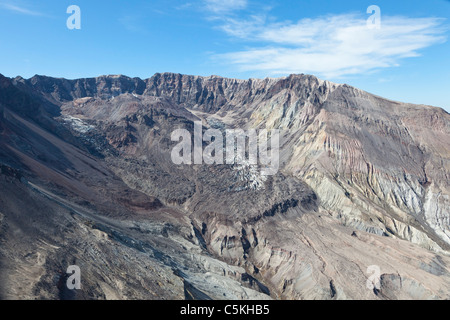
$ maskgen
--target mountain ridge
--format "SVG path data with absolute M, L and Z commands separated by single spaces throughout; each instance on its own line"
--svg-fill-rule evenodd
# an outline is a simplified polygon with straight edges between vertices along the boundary
M 294 75 L 279 79 L 243 80 L 164 73 L 145 79 L 108 76 L 70 80 L 39 76 L 28 79 L 0 77 L 0 182 L 3 192 L 0 196 L 0 239 L 6 244 L 0 248 L 0 263 L 6 266 L 0 275 L 10 286 L 0 289 L 1 296 L 26 298 L 65 296 L 54 284 L 55 266 L 64 269 L 64 261 L 75 261 L 88 271 L 86 290 L 77 294 L 79 298 L 148 298 L 150 290 L 156 297 L 183 298 L 184 286 L 200 290 L 199 297 L 226 298 L 343 299 L 448 298 L 450 283 L 450 196 L 450 116 L 443 109 L 390 101 L 347 85 L 338 85 L 307 75 Z M 194 120 L 202 120 L 204 129 L 280 129 L 280 171 L 266 178 L 253 166 L 216 165 L 176 166 L 170 159 L 172 130 L 183 127 L 192 133 Z M 377 291 L 366 289 L 366 269 L 374 264 L 381 269 L 381 288 Z M 113 272 L 109 275 L 94 263 L 96 255 Z M 13 261 L 20 261 L 27 268 L 19 270 Z M 160 271 L 160 275 L 147 272 L 146 268 Z M 39 274 L 39 281 L 26 273 Z M 136 261 L 131 266 L 124 257 Z M 128 279 L 120 274 L 127 269 Z M 16 234 L 27 234 L 23 240 Z
M 390 99 L 344 83 L 337 83 L 322 79 L 310 74 L 291 74 L 287 76 L 279 77 L 253 78 L 244 79 L 224 77 L 218 75 L 202 76 L 192 75 L 170 72 L 163 72 L 161 73 L 156 73 L 152 76 L 147 78 L 136 77 L 132 77 L 122 74 L 101 75 L 94 77 L 69 79 L 62 77 L 56 77 L 41 75 L 37 74 L 27 79 L 19 76 L 9 78 L 0 74 L 2 76 L 9 79 L 14 82 L 27 82 L 28 85 L 34 81 L 45 79 L 55 81 L 57 80 L 70 82 L 72 83 L 83 82 L 87 83 L 95 81 L 99 81 L 107 79 L 122 79 L 128 82 L 133 82 L 147 85 L 152 79 L 164 76 L 179 77 L 185 77 L 193 79 L 201 79 L 204 81 L 221 79 L 227 81 L 234 81 L 243 83 L 250 82 L 275 82 L 297 78 L 306 77 L 311 77 L 316 79 L 321 83 L 326 82 L 331 85 L 348 87 L 365 92 L 373 96 L 393 103 L 397 103 L 405 105 L 411 105 L 443 109 L 447 114 L 448 112 L 442 107 L 423 104 L 413 103 Z M 130 93 L 145 94 L 141 90 L 137 89 L 137 92 L 127 92 Z M 78 98 L 86 97 L 88 96 L 81 96 Z

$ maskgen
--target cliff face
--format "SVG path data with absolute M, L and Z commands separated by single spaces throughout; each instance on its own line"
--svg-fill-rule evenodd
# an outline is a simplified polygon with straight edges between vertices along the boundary
M 157 297 L 175 297 L 184 285 L 193 286 L 211 297 L 252 298 L 266 296 L 294 299 L 303 298 L 447 298 L 450 286 L 450 197 L 450 115 L 442 109 L 390 101 L 349 86 L 336 84 L 307 75 L 293 75 L 284 78 L 242 80 L 163 73 L 144 80 L 122 76 L 103 76 L 98 78 L 69 80 L 38 76 L 29 79 L 0 77 L 0 119 L 2 178 L 15 183 L 4 188 L 16 188 L 30 197 L 41 197 L 56 213 L 46 218 L 52 222 L 43 235 L 31 233 L 30 237 L 38 238 L 59 247 L 60 237 L 50 231 L 61 226 L 57 217 L 67 217 L 63 210 L 76 211 L 74 239 L 82 232 L 83 245 L 93 245 L 98 237 L 105 235 L 101 255 L 116 275 L 110 259 L 118 259 L 111 246 L 118 243 L 122 251 L 139 259 L 137 252 L 152 253 L 143 263 L 125 268 L 149 281 L 162 281 L 145 271 L 144 264 L 176 270 L 175 274 L 160 271 L 172 284 L 171 290 L 156 286 L 151 288 Z M 174 165 L 169 156 L 175 143 L 170 140 L 173 129 L 185 128 L 193 132 L 193 121 L 202 119 L 205 129 L 280 129 L 280 169 L 274 176 L 262 176 L 255 165 Z M 63 244 L 59 251 L 44 245 L 37 252 L 51 260 L 62 257 L 88 262 L 92 257 Z M 126 297 L 119 281 L 115 276 L 102 282 L 101 288 L 93 287 L 83 296 Z M 27 297 L 52 295 L 50 270 L 42 268 L 33 293 L 20 293 Z M 3 222 L 23 215 L 28 202 L 22 199 L 23 206 L 14 205 L 13 197 L 0 202 Z M 0 257 L 8 266 L 3 276 L 13 282 L 20 278 L 7 244 Z M 373 291 L 366 289 L 367 268 L 374 265 L 381 269 L 380 289 Z M 143 297 L 143 288 L 136 284 L 127 297 Z M 3 236 L 11 247 L 18 241 L 10 229 Z M 12 179 L 9 170 L 18 170 L 23 179 Z M 163 255 L 175 251 L 173 262 Z M 205 271 L 211 282 L 204 285 Z M 155 246 L 163 248 L 158 255 L 154 250 Z M 28 228 L 22 221 L 17 229 Z M 94 270 L 96 274 L 104 276 L 101 270 Z M 220 289 L 210 283 L 221 283 Z M 10 297 L 19 293 L 7 292 Z

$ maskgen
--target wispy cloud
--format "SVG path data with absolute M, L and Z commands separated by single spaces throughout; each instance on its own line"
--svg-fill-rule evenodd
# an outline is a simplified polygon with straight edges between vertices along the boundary
M 183 10 L 193 7 L 193 3 L 192 2 L 188 2 L 180 5 L 175 6 L 175 9 L 178 10 Z
M 140 33 L 145 32 L 145 28 L 141 25 L 141 18 L 140 16 L 132 15 L 127 15 L 120 17 L 118 20 L 121 25 L 127 30 L 131 32 Z
M 352 14 L 341 14 L 301 20 L 296 23 L 289 22 L 273 23 L 268 23 L 265 16 L 253 16 L 246 20 L 239 20 L 223 17 L 221 29 L 232 37 L 245 40 L 251 47 L 246 50 L 217 55 L 222 60 L 238 66 L 241 71 L 261 71 L 272 74 L 307 73 L 317 74 L 328 78 L 332 78 L 369 72 L 382 68 L 398 66 L 403 58 L 420 56 L 420 50 L 435 44 L 446 41 L 443 19 L 439 18 L 412 18 L 399 16 L 393 17 L 383 16 L 380 29 L 368 29 L 365 18 Z
M 217 14 L 224 13 L 228 13 L 236 10 L 240 10 L 246 8 L 247 4 L 247 0 L 203 0 L 207 10 Z
M 0 5 L 0 7 L 13 12 L 26 15 L 37 16 L 42 16 L 44 15 L 40 12 L 28 9 L 22 6 L 19 6 L 14 4 L 1 2 Z

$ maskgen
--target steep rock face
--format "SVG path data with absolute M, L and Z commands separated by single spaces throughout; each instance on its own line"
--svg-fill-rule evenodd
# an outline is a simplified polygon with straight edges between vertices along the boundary
M 356 218 L 351 224 L 365 222 L 364 216 L 367 211 L 372 219 L 377 216 L 381 223 L 381 231 L 390 233 L 423 245 L 429 248 L 438 248 L 433 242 L 446 249 L 450 241 L 448 230 L 448 208 L 445 204 L 448 199 L 445 195 L 431 212 L 429 199 L 443 193 L 448 195 L 448 155 L 449 145 L 446 138 L 450 132 L 448 121 L 449 116 L 445 111 L 435 108 L 398 104 L 358 91 L 340 88 L 333 92 L 323 106 L 322 110 L 308 128 L 309 133 L 299 138 L 300 142 L 294 145 L 295 154 L 288 167 L 310 183 L 328 209 L 339 212 L 346 221 Z M 411 226 L 406 234 L 399 225 L 406 224 Z M 425 127 L 430 131 L 423 135 L 416 129 Z M 433 126 L 428 123 L 430 118 L 440 119 Z M 442 165 L 438 168 L 431 169 L 435 161 Z M 426 147 L 423 140 L 424 136 L 429 136 Z M 300 164 L 298 158 L 310 160 Z
M 16 85 L 22 89 L 31 88 L 36 92 L 43 94 L 46 98 L 52 101 L 57 102 L 71 101 L 79 98 L 90 97 L 94 97 L 109 98 L 124 93 L 132 93 L 141 94 L 145 88 L 145 82 L 137 77 L 132 79 L 124 76 L 103 76 L 95 78 L 90 78 L 71 80 L 60 78 L 54 78 L 37 75 L 29 79 L 25 79 L 18 77 L 13 80 Z
M 130 188 L 110 170 L 102 157 L 70 143 L 75 140 L 81 145 L 88 143 L 108 155 L 118 146 L 94 143 L 103 141 L 103 136 L 85 137 L 86 141 L 72 135 L 66 142 L 67 133 L 51 132 L 30 119 L 36 113 L 23 105 L 16 108 L 11 99 L 4 99 L 1 104 L 2 118 L 0 173 L 0 265 L 0 296 L 5 299 L 181 299 L 188 298 L 185 288 L 195 295 L 189 298 L 267 299 L 271 297 L 241 280 L 247 274 L 242 268 L 227 264 L 213 257 L 198 244 L 190 219 L 177 209 L 165 206 L 156 198 Z M 81 268 L 83 291 L 69 291 L 64 284 L 67 279 L 66 270 L 69 265 L 77 265 Z M 28 93 L 17 90 L 18 98 L 29 99 Z M 51 119 L 47 119 L 54 128 L 62 125 Z M 80 130 L 80 123 L 76 122 L 76 129 Z M 18 114 L 16 109 L 20 109 L 22 114 Z
M 0 174 L 7 179 L 10 170 L 21 170 L 17 190 L 40 197 L 57 212 L 50 215 L 50 221 L 66 221 L 67 208 L 77 214 L 72 241 L 80 237 L 86 249 L 102 238 L 95 252 L 71 250 L 65 244 L 59 252 L 47 244 L 36 259 L 47 256 L 49 264 L 62 256 L 87 262 L 99 254 L 112 273 L 110 277 L 96 268 L 84 297 L 143 298 L 148 288 L 157 297 L 181 298 L 187 292 L 194 292 L 198 298 L 239 298 L 338 299 L 448 298 L 450 281 L 449 266 L 449 115 L 442 109 L 392 102 L 351 87 L 320 80 L 313 76 L 295 75 L 278 79 L 242 80 L 163 73 L 145 80 L 116 76 L 71 80 L 37 76 L 27 80 L 0 78 L 0 128 L 2 151 L 0 160 L 9 167 Z M 175 128 L 186 128 L 192 133 L 194 120 L 202 120 L 204 128 L 281 129 L 280 171 L 271 177 L 263 176 L 255 165 L 174 165 L 169 155 L 175 143 L 169 139 Z M 52 270 L 35 269 L 42 279 L 33 287 L 41 293 L 8 292 L 9 296 L 52 296 Z M 22 275 L 10 261 L 22 259 L 3 249 L 1 259 L 7 262 L 9 281 L 17 283 Z M 382 274 L 379 290 L 367 290 L 368 266 L 378 266 Z M 22 212 L 5 199 L 0 211 L 8 223 Z M 138 276 L 131 278 L 132 290 L 124 290 L 125 279 L 118 273 L 121 268 Z M 45 233 L 34 236 L 56 245 L 62 239 Z M 17 240 L 12 231 L 6 233 L 7 248 L 11 248 Z M 127 259 L 146 262 L 127 268 Z M 161 273 L 160 279 L 147 272 L 148 267 Z M 170 288 L 156 285 L 162 278 L 170 284 Z M 51 222 L 49 229 L 64 228 L 57 222 Z M 114 265 L 108 260 L 128 257 Z M 100 288 L 95 285 L 96 277 L 102 277 Z
M 211 77 L 205 78 L 172 74 L 159 74 L 147 80 L 146 94 L 166 97 L 190 110 L 197 111 L 214 115 L 214 119 L 222 121 L 230 126 L 237 125 L 283 129 L 290 149 L 285 154 L 288 169 L 302 179 L 313 177 L 311 185 L 323 201 L 325 208 L 340 213 L 345 223 L 382 234 L 389 233 L 437 250 L 441 247 L 448 249 L 450 245 L 448 200 L 449 188 L 448 182 L 449 162 L 449 116 L 443 109 L 392 102 L 345 85 L 338 85 L 309 76 L 295 75 L 281 79 L 250 80 L 246 81 Z M 373 211 L 380 211 L 376 223 L 368 223 L 364 213 L 373 205 Z M 405 223 L 411 226 L 406 233 L 402 227 Z

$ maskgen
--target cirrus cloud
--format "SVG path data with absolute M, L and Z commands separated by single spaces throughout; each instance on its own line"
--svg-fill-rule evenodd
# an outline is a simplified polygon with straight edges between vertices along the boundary
M 238 66 L 241 71 L 262 71 L 273 75 L 295 73 L 313 73 L 329 78 L 333 78 L 369 72 L 382 68 L 398 66 L 403 58 L 418 57 L 421 49 L 446 41 L 444 19 L 432 17 L 428 18 L 412 18 L 400 16 L 382 16 L 381 29 L 371 29 L 367 27 L 366 19 L 355 14 L 342 14 L 320 17 L 312 19 L 306 18 L 296 22 L 268 23 L 265 16 L 254 16 L 246 20 L 238 20 L 224 17 L 220 28 L 230 36 L 244 40 L 253 46 L 244 50 L 220 54 L 215 56 L 226 62 Z
M 244 9 L 247 5 L 247 0 L 204 0 L 204 3 L 206 7 L 206 9 L 212 12 L 217 14 L 221 13 L 225 13 L 233 11 L 238 10 Z
M 25 15 L 34 16 L 42 16 L 44 15 L 40 12 L 28 9 L 23 6 L 21 6 L 7 2 L 2 1 L 1 3 L 0 1 L 0 8 L 2 8 L 12 12 L 21 14 Z

